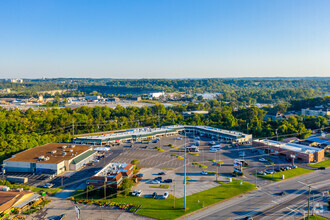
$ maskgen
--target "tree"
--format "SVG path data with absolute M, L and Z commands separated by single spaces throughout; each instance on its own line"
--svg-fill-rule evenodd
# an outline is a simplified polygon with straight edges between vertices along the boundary
M 137 159 L 133 159 L 131 162 L 131 164 L 136 165 L 140 164 L 139 163 L 139 160 Z
M 133 186 L 134 184 L 133 180 L 129 178 L 125 178 L 122 182 L 120 186 L 120 190 L 122 190 L 122 192 L 124 195 L 128 195 L 130 190 Z

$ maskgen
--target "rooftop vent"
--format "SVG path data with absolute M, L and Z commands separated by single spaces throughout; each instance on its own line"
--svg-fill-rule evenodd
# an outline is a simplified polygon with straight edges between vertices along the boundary
M 62 156 L 65 156 L 66 154 L 66 152 L 62 152 Z
M 63 147 L 62 145 L 62 149 L 64 149 L 68 147 L 64 145 Z
M 50 152 L 52 153 L 50 154 L 54 154 L 58 151 L 54 150 Z

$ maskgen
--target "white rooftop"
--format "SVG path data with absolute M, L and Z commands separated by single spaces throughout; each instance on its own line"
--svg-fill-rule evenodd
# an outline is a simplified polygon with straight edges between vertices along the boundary
M 111 177 L 115 177 L 118 173 L 122 172 L 126 172 L 127 170 L 123 169 L 129 164 L 125 163 L 110 163 L 101 170 L 97 173 L 96 172 L 95 176 L 99 176 L 106 177 L 104 176 Z
M 264 144 L 273 146 L 288 150 L 300 153 L 310 154 L 321 151 L 323 149 L 308 146 L 292 143 L 287 143 L 279 142 L 271 140 L 257 140 L 255 141 L 263 142 Z

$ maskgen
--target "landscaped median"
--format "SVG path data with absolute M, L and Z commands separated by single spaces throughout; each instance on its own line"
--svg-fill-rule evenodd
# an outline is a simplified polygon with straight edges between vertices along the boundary
M 298 168 L 287 170 L 281 172 L 273 173 L 275 174 L 259 175 L 258 173 L 257 177 L 258 177 L 269 180 L 275 181 L 279 181 L 283 180 L 282 177 L 282 175 L 284 175 L 286 180 L 287 179 L 297 176 L 307 173 L 312 172 L 312 170 L 307 169 L 298 167 Z
M 174 199 L 174 195 L 170 195 L 168 199 L 154 199 L 142 197 L 134 197 L 130 196 L 113 198 L 108 200 L 98 200 L 100 204 L 104 204 L 106 202 L 110 204 L 128 204 L 133 207 L 140 207 L 135 214 L 137 214 L 154 218 L 159 219 L 174 219 L 197 210 L 202 208 L 222 201 L 231 198 L 240 194 L 248 192 L 254 190 L 255 188 L 254 184 L 249 183 L 243 181 L 241 186 L 240 180 L 233 179 L 233 181 L 226 183 L 222 183 L 218 186 L 198 193 L 187 196 L 187 209 L 185 212 L 183 209 L 183 204 L 184 198 Z M 81 200 L 87 203 L 89 203 L 85 200 Z M 175 201 L 175 207 L 173 206 Z

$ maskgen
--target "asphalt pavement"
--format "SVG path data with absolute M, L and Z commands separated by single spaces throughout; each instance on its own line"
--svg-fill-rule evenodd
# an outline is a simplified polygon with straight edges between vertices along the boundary
M 248 216 L 252 216 L 256 215 L 256 219 L 263 212 L 267 211 L 267 215 L 270 215 L 280 208 L 271 209 L 275 206 L 280 204 L 284 204 L 289 201 L 302 200 L 306 200 L 307 187 L 303 183 L 315 185 L 313 184 L 323 183 L 322 187 L 330 187 L 330 169 L 325 170 L 319 170 L 309 174 L 290 179 L 280 182 L 275 182 L 260 188 L 244 195 L 243 196 L 228 200 L 219 204 L 185 217 L 185 219 L 243 219 Z M 280 192 L 285 192 L 286 196 L 279 196 Z

